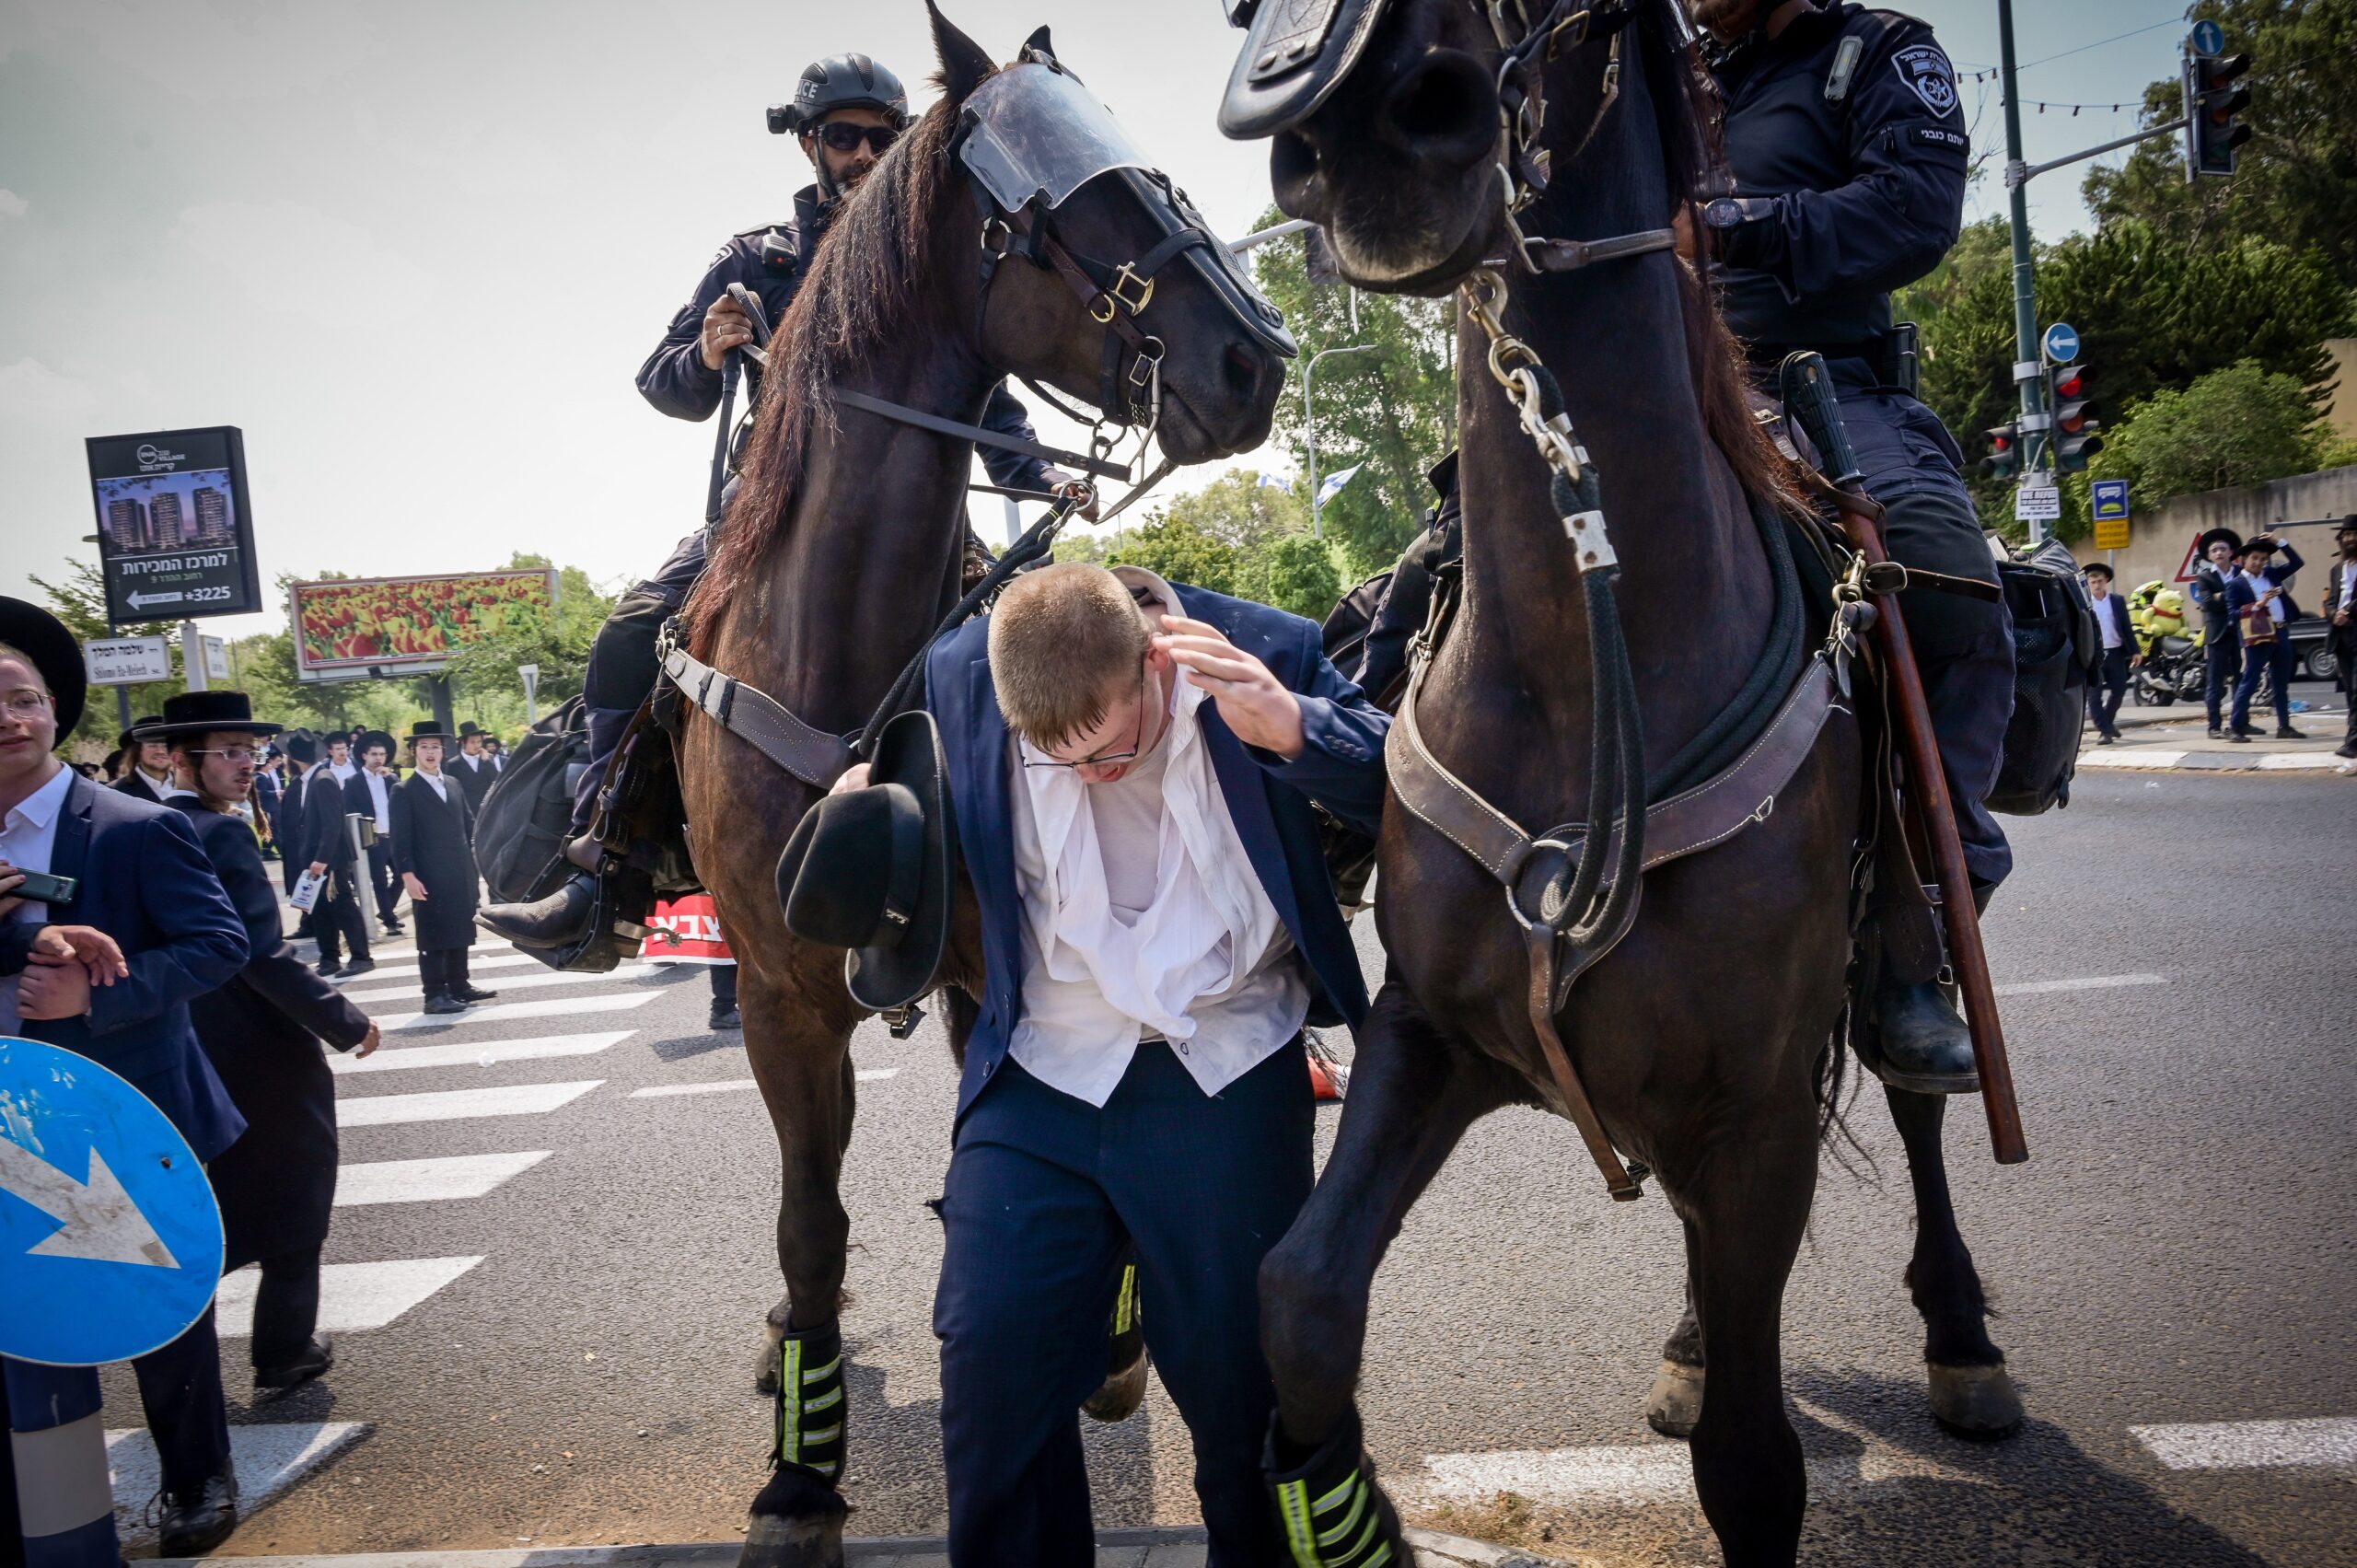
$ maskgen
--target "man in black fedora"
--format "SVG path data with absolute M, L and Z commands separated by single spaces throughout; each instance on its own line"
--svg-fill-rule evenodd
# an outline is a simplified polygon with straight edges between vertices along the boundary
M 69 884 L 61 902 L 0 897 L 0 1033 L 19 1034 L 87 1056 L 127 1080 L 169 1118 L 200 1162 L 212 1162 L 237 1141 L 247 1125 L 199 1044 L 190 1005 L 238 975 L 249 957 L 247 934 L 185 815 L 127 792 L 99 787 L 58 761 L 53 748 L 80 717 L 87 684 L 79 648 L 65 626 L 37 606 L 0 597 L 0 888 L 20 869 L 46 873 Z M 172 1557 L 203 1555 L 236 1527 L 237 1500 L 214 1314 L 209 1307 L 182 1336 L 133 1363 L 162 1475 L 162 1552 Z M 28 1398 L 97 1406 L 96 1372 L 6 1365 L 11 1406 L 24 1408 Z M 100 965 L 87 949 L 56 950 L 68 932 L 107 938 L 114 956 Z M 0 1465 L 0 1517 L 16 1517 L 16 1467 Z
M 304 808 L 307 779 L 319 756 L 316 739 L 308 734 L 292 733 L 284 736 L 278 745 L 286 761 L 278 806 L 278 832 L 282 860 L 282 879 L 284 891 L 291 896 L 305 866 L 307 845 L 307 820 Z M 304 911 L 296 935 L 308 936 L 314 912 Z
M 399 778 L 390 764 L 396 743 L 388 732 L 371 729 L 363 736 L 358 747 L 359 772 L 346 783 L 347 809 L 360 813 L 366 880 L 383 935 L 398 935 L 405 933 L 397 912 L 401 888 L 394 865 L 391 801 Z
M 433 719 L 414 724 L 408 740 L 416 770 L 392 791 L 392 863 L 410 898 L 426 1014 L 462 1013 L 470 1004 L 492 999 L 496 993 L 473 986 L 469 975 L 469 951 L 474 940 L 478 879 L 471 850 L 472 811 L 461 782 L 446 770 L 445 749 L 451 739 Z
M 486 749 L 486 737 L 479 725 L 470 719 L 459 726 L 458 755 L 443 757 L 442 774 L 457 781 L 465 796 L 471 823 L 500 772 Z
M 175 785 L 168 803 L 186 813 L 248 933 L 249 960 L 234 980 L 192 1004 L 200 1043 L 248 1123 L 247 1132 L 206 1169 L 224 1216 L 226 1272 L 256 1264 L 260 1273 L 249 1351 L 257 1389 L 285 1390 L 317 1376 L 332 1364 L 331 1347 L 317 1335 L 321 1251 L 328 1230 L 339 1158 L 333 1078 L 319 1049 L 319 1040 L 366 1057 L 379 1044 L 378 1028 L 285 946 L 277 900 L 252 833 L 238 809 L 250 796 L 261 742 L 282 726 L 253 720 L 246 693 L 209 690 L 168 699 L 161 724 L 150 731 L 170 749 Z
M 2357 759 L 2357 515 L 2344 516 L 2336 531 L 2337 558 L 2332 562 L 2322 611 L 2328 624 L 2327 645 L 2337 664 L 2336 683 L 2347 697 L 2348 715 L 2343 742 L 2335 752 L 2343 759 Z
M 2200 535 L 2196 543 L 2197 563 L 2190 585 L 2192 598 L 2202 613 L 2204 657 L 2204 694 L 2209 738 L 2225 739 L 2224 704 L 2242 670 L 2241 645 L 2226 599 L 2225 581 L 2235 575 L 2244 540 L 2235 529 L 2217 527 Z
M 364 974 L 374 970 L 363 902 L 362 860 L 355 818 L 368 804 L 367 795 L 349 760 L 349 741 L 340 734 L 328 738 L 326 758 L 311 770 L 306 781 L 302 807 L 305 823 L 302 859 L 310 873 L 323 879 L 310 923 L 320 951 L 317 972 L 326 977 Z
M 170 786 L 168 749 L 150 733 L 161 721 L 158 715 L 138 717 L 120 738 L 124 760 L 122 773 L 110 787 L 159 805 Z

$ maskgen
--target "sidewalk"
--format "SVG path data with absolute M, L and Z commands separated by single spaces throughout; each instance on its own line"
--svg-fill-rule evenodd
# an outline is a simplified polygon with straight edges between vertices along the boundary
M 725 1543 L 296 1556 L 150 1560 L 159 1568 L 192 1568 L 202 1562 L 215 1568 L 735 1568 L 741 1543 Z M 1097 1568 L 1204 1568 L 1205 1550 L 1201 1527 L 1109 1529 L 1098 1532 Z M 1428 1531 L 1409 1529 L 1420 1568 L 1573 1568 L 1558 1560 Z M 946 1543 L 942 1538 L 862 1538 L 844 1540 L 846 1562 L 863 1568 L 947 1568 Z
M 2300 740 L 2272 738 L 2272 714 L 2268 715 L 2265 733 L 2245 745 L 2208 738 L 2204 708 L 2199 702 L 2162 707 L 2122 706 L 2117 717 L 2121 740 L 2110 746 L 2097 746 L 2093 729 L 2086 730 L 2078 760 L 2079 768 L 2132 771 L 2334 772 L 2357 777 L 2357 763 L 2333 755 L 2346 733 L 2347 706 L 2340 694 L 2319 683 L 2294 687 L 2294 701 L 2307 705 L 2293 714 L 2293 724 L 2309 737 Z

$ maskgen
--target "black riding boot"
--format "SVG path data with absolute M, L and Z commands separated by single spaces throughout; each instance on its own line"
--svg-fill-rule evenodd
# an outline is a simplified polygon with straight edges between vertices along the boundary
M 1303 1568 L 1371 1568 L 1386 1563 L 1403 1568 L 1416 1560 L 1405 1540 L 1394 1507 L 1376 1484 L 1372 1458 L 1364 1452 L 1361 1423 L 1355 1412 L 1303 1465 L 1280 1470 L 1277 1457 L 1277 1418 L 1272 1417 L 1264 1465 L 1291 1560 Z
M 585 833 L 566 847 L 566 858 L 582 869 L 553 892 L 531 902 L 490 904 L 479 911 L 478 923 L 523 947 L 548 948 L 564 947 L 585 936 L 596 905 L 596 874 L 602 857 L 602 848 Z
M 1874 1055 L 1864 1063 L 1886 1085 L 1903 1091 L 1934 1095 L 1978 1093 L 1980 1087 L 1968 1028 L 1946 985 L 1936 978 L 1911 984 L 1885 980 L 1874 1000 Z M 1985 911 L 1994 887 L 1976 887 L 1973 894 L 1976 910 Z

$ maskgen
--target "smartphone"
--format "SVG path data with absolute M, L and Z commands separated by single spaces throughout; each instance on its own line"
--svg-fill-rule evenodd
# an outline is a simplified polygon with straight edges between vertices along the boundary
M 10 890 L 7 896 L 52 904 L 71 903 L 77 894 L 78 883 L 76 879 L 36 871 L 21 870 L 16 873 L 24 878 L 21 885 Z

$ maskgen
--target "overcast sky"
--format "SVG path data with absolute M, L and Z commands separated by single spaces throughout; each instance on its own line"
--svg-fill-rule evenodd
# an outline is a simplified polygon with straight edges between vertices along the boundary
M 920 0 L 744 4 L 507 0 L 362 5 L 314 0 L 0 0 L 0 593 L 38 597 L 27 578 L 60 573 L 95 527 L 83 437 L 228 423 L 244 429 L 262 577 L 331 568 L 360 575 L 481 569 L 533 550 L 614 582 L 650 571 L 700 517 L 713 428 L 660 416 L 637 396 L 632 377 L 726 235 L 787 215 L 808 166 L 762 122 L 812 56 L 864 49 L 917 85 L 933 66 Z M 1267 204 L 1266 148 L 1224 142 L 1212 117 L 1236 44 L 1216 0 L 950 0 L 949 16 L 1002 59 L 1043 21 L 1072 64 L 1231 238 Z M 2182 26 L 2168 0 L 2076 0 L 2019 8 L 2023 55 L 2025 99 L 2132 105 L 2148 80 L 2173 74 Z M 1995 62 L 1994 0 L 1914 0 L 1964 72 Z M 2033 162 L 2132 130 L 2132 114 L 2053 110 L 2026 120 Z M 2033 184 L 2034 226 L 2048 239 L 2084 225 L 2076 169 Z M 1978 142 L 2003 139 L 1992 84 L 1963 83 Z M 277 612 L 210 625 L 233 636 L 280 623 Z M 1243 461 L 1292 472 L 1299 453 L 1272 449 Z M 1975 192 L 1973 216 L 2003 206 L 1993 177 Z M 975 515 L 992 538 L 1004 524 L 986 496 Z

